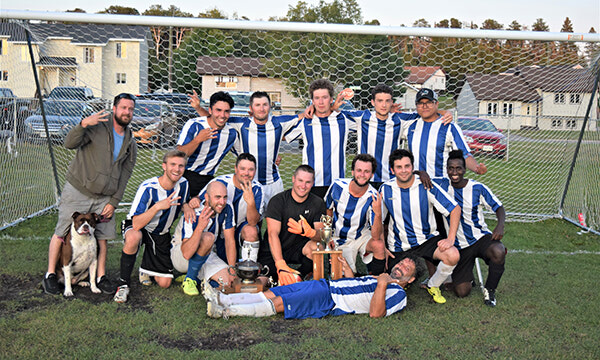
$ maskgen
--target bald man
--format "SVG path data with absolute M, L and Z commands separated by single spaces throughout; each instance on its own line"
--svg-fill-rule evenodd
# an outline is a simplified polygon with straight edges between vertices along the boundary
M 197 218 L 191 223 L 180 220 L 175 232 L 172 244 L 171 259 L 175 269 L 186 274 L 182 287 L 185 294 L 192 296 L 199 295 L 198 287 L 199 279 L 222 281 L 228 285 L 234 278 L 228 271 L 228 265 L 235 265 L 236 259 L 235 230 L 235 221 L 233 209 L 227 202 L 227 190 L 224 184 L 220 182 L 213 182 L 208 185 L 203 201 L 199 207 L 195 209 Z

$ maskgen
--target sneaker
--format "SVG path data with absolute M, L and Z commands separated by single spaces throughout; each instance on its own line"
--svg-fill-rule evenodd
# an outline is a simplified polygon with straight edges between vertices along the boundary
M 217 304 L 221 304 L 219 300 L 219 291 L 212 286 L 207 280 L 203 280 L 201 286 L 203 295 L 207 301 L 207 302 L 211 302 Z
M 56 274 L 52 273 L 47 275 L 49 276 L 43 278 L 42 285 L 43 289 L 46 294 L 55 295 L 61 294 L 61 290 L 58 283 Z
M 115 286 L 106 276 L 102 276 L 98 282 L 97 281 L 97 286 L 103 293 L 108 294 L 114 294 L 117 290 Z
M 128 285 L 122 285 L 117 288 L 117 289 L 116 293 L 113 299 L 115 302 L 120 303 L 124 303 L 127 301 L 128 295 L 130 291 Z
M 208 302 L 207 303 L 207 316 L 211 318 L 219 318 L 223 317 L 224 307 L 216 303 L 210 301 Z
M 196 281 L 191 279 L 191 278 L 186 277 L 184 281 L 181 286 L 185 294 L 191 296 L 195 296 L 199 295 L 199 292 L 197 287 L 197 283 Z
M 152 284 L 152 282 L 150 278 L 150 275 L 141 271 L 139 273 L 139 283 L 145 286 L 151 286 Z
M 183 283 L 184 279 L 185 281 L 186 275 L 187 274 L 183 274 L 178 276 L 173 280 L 178 283 Z
M 485 305 L 492 307 L 495 307 L 496 305 L 495 290 L 490 290 L 486 288 L 485 287 L 483 291 L 484 297 L 484 301 Z
M 428 291 L 430 295 L 432 295 L 434 302 L 441 304 L 443 304 L 447 301 L 446 300 L 441 294 L 439 287 L 428 287 L 427 290 Z

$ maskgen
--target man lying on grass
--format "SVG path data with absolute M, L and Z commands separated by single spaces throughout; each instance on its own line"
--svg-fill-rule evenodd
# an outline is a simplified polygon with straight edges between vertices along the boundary
M 361 314 L 367 313 L 372 317 L 380 317 L 387 316 L 402 310 L 406 305 L 406 295 L 404 287 L 416 279 L 416 259 L 409 257 L 405 258 L 397 263 L 389 273 L 383 273 L 378 276 L 368 276 L 353 278 L 354 274 L 342 256 L 338 257 L 343 265 L 344 278 L 337 280 L 328 280 L 324 279 L 300 282 L 294 284 L 276 287 L 261 293 L 251 294 L 247 293 L 227 294 L 220 293 L 209 284 L 205 282 L 203 286 L 203 293 L 207 300 L 207 315 L 214 318 L 236 316 L 249 316 L 258 317 L 269 316 L 283 312 L 286 319 L 320 318 L 328 315 Z

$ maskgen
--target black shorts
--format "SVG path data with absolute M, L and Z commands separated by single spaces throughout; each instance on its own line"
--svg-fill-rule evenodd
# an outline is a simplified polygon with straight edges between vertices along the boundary
M 293 264 L 297 264 L 301 266 L 297 270 L 301 273 L 300 275 L 303 279 L 307 274 L 311 272 L 313 267 L 312 260 L 302 254 L 302 250 L 304 246 L 308 241 L 308 238 L 306 242 L 295 244 L 294 248 L 290 248 L 283 250 L 282 248 L 282 254 L 284 259 L 288 265 Z M 272 276 L 276 281 L 278 278 L 277 271 L 268 243 L 268 239 L 264 239 L 261 245 L 258 256 L 258 262 L 262 265 L 267 265 L 269 269 L 267 276 Z M 265 238 L 267 238 L 267 234 L 265 234 Z M 262 245 L 266 243 L 266 247 Z
M 194 197 L 198 195 L 201 191 L 215 176 L 209 175 L 202 175 L 190 170 L 185 170 L 183 176 L 188 180 L 190 189 L 189 191 L 190 197 Z
M 454 284 L 457 284 L 474 281 L 473 269 L 475 264 L 475 259 L 478 257 L 482 259 L 489 265 L 489 259 L 486 254 L 487 250 L 493 243 L 492 236 L 491 234 L 486 234 L 469 247 L 459 250 L 460 255 L 460 259 L 452 274 L 452 280 Z
M 141 243 L 145 244 L 142 260 L 140 267 L 140 271 L 147 273 L 151 276 L 166 277 L 173 278 L 173 265 L 171 259 L 171 237 L 170 233 L 159 235 L 149 233 L 146 229 L 142 228 L 140 231 L 142 234 L 142 239 Z M 121 228 L 123 236 L 127 230 L 132 229 L 132 224 L 131 220 L 123 220 Z
M 435 264 L 439 263 L 439 260 L 433 260 L 433 253 L 438 249 L 437 243 L 446 238 L 439 235 L 434 237 L 433 237 L 422 244 L 418 246 L 403 252 L 391 252 L 396 257 L 390 260 L 388 264 L 388 269 L 390 269 L 396 264 L 409 255 L 422 258 L 431 262 Z

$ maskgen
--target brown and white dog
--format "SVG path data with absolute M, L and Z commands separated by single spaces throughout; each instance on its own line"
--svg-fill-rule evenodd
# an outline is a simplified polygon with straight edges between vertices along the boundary
M 68 297 L 73 296 L 72 285 L 77 284 L 80 286 L 90 286 L 92 293 L 100 293 L 101 291 L 96 284 L 97 260 L 97 242 L 94 235 L 96 224 L 100 220 L 98 215 L 94 213 L 83 214 L 76 212 L 72 214 L 73 221 L 70 230 L 65 236 L 60 256 L 59 263 L 62 267 L 62 271 L 64 278 L 59 275 L 59 281 L 64 280 L 65 287 L 64 292 L 64 296 Z M 89 282 L 81 281 L 87 277 L 89 272 Z

